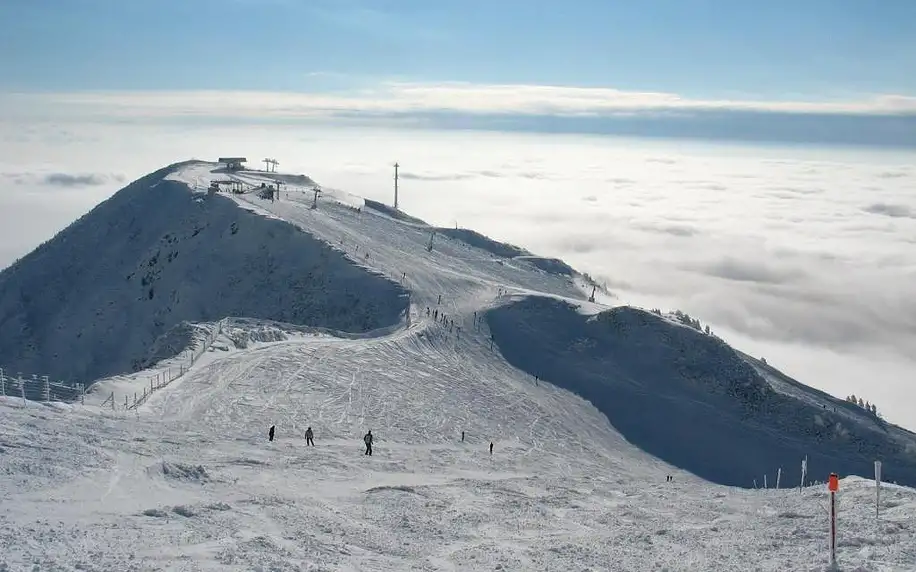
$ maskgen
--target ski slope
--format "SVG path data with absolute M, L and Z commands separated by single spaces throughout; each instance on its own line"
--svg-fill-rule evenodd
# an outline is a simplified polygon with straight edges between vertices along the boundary
M 601 308 L 586 302 L 576 278 L 546 272 L 525 261 L 500 258 L 447 237 L 436 237 L 430 253 L 428 229 L 355 206 L 348 197 L 327 191 L 313 211 L 311 194 L 289 183 L 281 200 L 273 203 L 245 195 L 216 198 L 288 222 L 325 241 L 367 271 L 401 282 L 410 292 L 410 313 L 399 325 L 357 335 L 263 321 L 233 322 L 188 373 L 132 411 L 112 411 L 93 405 L 45 405 L 0 397 L 0 570 L 349 570 L 712 570 L 823 570 L 826 565 L 826 496 L 821 486 L 797 489 L 798 473 L 787 470 L 782 490 L 749 490 L 715 485 L 671 467 L 630 444 L 589 402 L 510 366 L 491 342 L 483 312 L 520 297 L 546 295 L 578 304 L 586 315 Z M 879 521 L 875 516 L 873 484 L 852 476 L 841 481 L 839 558 L 844 570 L 916 571 L 916 490 L 886 485 Z M 198 163 L 181 167 L 169 177 L 194 187 L 208 182 L 213 165 Z M 130 392 L 130 376 L 99 382 L 96 398 L 110 391 Z M 243 333 L 259 329 L 288 332 L 242 343 Z M 365 457 L 361 437 L 370 428 L 375 436 L 374 455 Z M 271 175 L 248 172 L 238 175 L 254 185 Z M 311 425 L 317 446 L 306 448 L 303 433 Z M 426 307 L 453 321 L 453 325 L 426 315 Z M 277 426 L 276 441 L 266 440 L 269 426 Z

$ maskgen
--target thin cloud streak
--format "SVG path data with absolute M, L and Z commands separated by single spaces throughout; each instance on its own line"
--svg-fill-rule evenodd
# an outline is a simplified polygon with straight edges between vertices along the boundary
M 76 92 L 70 93 L 6 94 L 6 98 L 19 103 L 42 103 L 105 110 L 116 115 L 146 114 L 151 115 L 251 116 L 262 117 L 326 117 L 344 113 L 363 113 L 368 114 L 446 112 L 454 113 L 563 116 L 593 116 L 623 114 L 666 114 L 695 111 L 737 111 L 800 114 L 877 115 L 916 114 L 916 97 L 892 94 L 880 94 L 858 100 L 836 102 L 832 101 L 705 100 L 684 97 L 673 93 L 628 91 L 608 88 L 497 84 L 381 82 L 374 87 L 354 90 L 348 94 L 239 91 Z

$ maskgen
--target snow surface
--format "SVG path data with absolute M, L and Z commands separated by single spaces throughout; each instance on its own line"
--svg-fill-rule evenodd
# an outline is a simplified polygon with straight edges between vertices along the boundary
M 195 209 L 199 204 L 236 202 L 240 218 L 265 221 L 259 238 L 292 224 L 307 232 L 286 248 L 326 241 L 341 260 L 334 268 L 362 269 L 351 280 L 385 289 L 401 281 L 410 294 L 410 314 L 384 326 L 348 332 L 283 323 L 284 317 L 248 315 L 225 322 L 220 335 L 188 372 L 133 411 L 102 409 L 89 398 L 86 406 L 0 400 L 0 570 L 714 570 L 824 570 L 826 565 L 826 496 L 822 486 L 757 490 L 718 485 L 667 464 L 627 440 L 594 405 L 554 383 L 544 383 L 509 363 L 519 348 L 509 345 L 498 327 L 534 301 L 573 305 L 578 320 L 601 320 L 600 305 L 587 303 L 576 277 L 539 269 L 526 260 L 498 256 L 450 236 L 436 236 L 432 252 L 425 250 L 431 229 L 325 194 L 312 211 L 310 193 L 289 177 L 281 200 L 273 203 L 249 195 L 197 197 L 172 209 Z M 874 484 L 852 476 L 842 479 L 839 512 L 839 560 L 843 570 L 916 571 L 916 490 L 885 485 L 880 518 L 875 519 Z M 213 164 L 189 163 L 168 171 L 168 183 L 207 186 Z M 146 371 L 101 381 L 100 388 L 145 383 Z M 362 435 L 370 428 L 376 437 L 373 457 L 363 456 Z M 195 338 L 196 326 L 176 321 L 176 339 Z M 531 353 L 546 350 L 530 332 L 518 332 Z M 798 468 L 785 466 L 782 487 L 798 484 Z M 807 399 L 822 399 L 812 390 L 781 380 Z M 314 246 L 299 253 L 306 264 L 325 250 Z M 314 428 L 316 447 L 305 447 L 303 431 Z M 426 316 L 426 307 L 446 315 L 453 325 Z M 238 173 L 253 184 L 274 174 Z M 277 426 L 277 440 L 266 441 L 270 425 Z M 703 404 L 696 422 L 714 414 Z

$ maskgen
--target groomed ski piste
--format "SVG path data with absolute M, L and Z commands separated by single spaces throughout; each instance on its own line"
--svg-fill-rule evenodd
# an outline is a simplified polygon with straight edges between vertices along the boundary
M 426 227 L 362 207 L 362 200 L 326 189 L 313 210 L 310 189 L 288 181 L 275 203 L 249 195 L 226 195 L 241 208 L 291 223 L 347 254 L 354 264 L 403 284 L 410 294 L 410 311 L 397 325 L 358 336 L 252 320 L 226 320 L 215 340 L 187 372 L 134 409 L 121 409 L 122 400 L 145 388 L 150 373 L 183 363 L 181 356 L 150 370 L 98 382 L 84 404 L 45 404 L 0 397 L 0 570 L 143 571 L 147 570 L 368 571 L 372 570 L 727 571 L 825 570 L 827 566 L 827 494 L 823 484 L 799 489 L 797 470 L 787 469 L 781 489 L 744 489 L 715 485 L 663 463 L 626 441 L 599 411 L 585 400 L 508 365 L 475 314 L 525 296 L 550 296 L 572 301 L 588 314 L 606 307 L 586 302 L 583 284 L 439 235 L 432 240 Z M 850 476 L 839 483 L 838 559 L 842 570 L 916 571 L 916 490 L 884 484 L 880 516 L 876 518 L 874 482 Z M 169 176 L 200 191 L 213 176 L 214 164 L 190 162 Z M 254 185 L 274 181 L 274 175 L 247 171 L 234 176 Z M 375 437 L 373 456 L 365 456 L 362 436 L 370 429 Z M 314 429 L 315 447 L 305 446 L 304 431 Z M 276 440 L 266 439 L 269 426 L 276 425 Z M 113 394 L 117 409 L 101 406 Z

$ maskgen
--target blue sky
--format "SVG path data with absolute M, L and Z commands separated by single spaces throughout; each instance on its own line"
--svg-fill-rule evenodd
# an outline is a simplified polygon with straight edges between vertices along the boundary
M 0 3 L 0 92 L 31 92 L 209 90 L 340 94 L 371 98 L 377 89 L 387 98 L 391 81 L 428 86 L 462 81 L 466 91 L 430 108 L 467 117 L 461 98 L 483 101 L 489 95 L 467 90 L 468 86 L 556 86 L 581 89 L 586 98 L 605 97 L 596 88 L 642 93 L 661 93 L 702 102 L 754 102 L 754 111 L 772 112 L 770 102 L 860 102 L 863 106 L 838 111 L 842 114 L 916 112 L 916 1 L 910 0 L 639 0 L 568 0 L 560 3 L 537 0 L 374 0 L 5 0 Z M 538 95 L 551 101 L 525 114 L 555 116 L 542 108 L 568 107 L 571 93 Z M 504 100 L 492 109 L 474 109 L 477 121 L 484 112 L 505 116 L 507 104 Z M 797 105 L 778 113 L 837 113 L 837 109 L 800 109 Z M 873 100 L 887 95 L 904 97 L 875 105 Z M 430 102 L 442 93 L 425 93 Z

